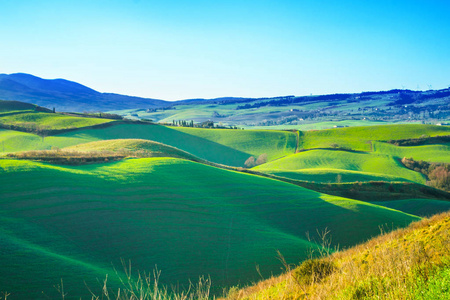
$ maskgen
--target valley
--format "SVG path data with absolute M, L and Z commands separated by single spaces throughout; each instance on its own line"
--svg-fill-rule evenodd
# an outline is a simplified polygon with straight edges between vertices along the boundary
M 235 129 L 186 127 L 160 124 L 146 120 L 112 119 L 96 116 L 65 114 L 22 102 L 0 101 L 0 180 L 1 184 L 0 217 L 0 238 L 2 245 L 0 290 L 11 294 L 10 299 L 21 299 L 30 296 L 35 299 L 58 298 L 60 293 L 54 287 L 63 282 L 68 299 L 90 299 L 91 292 L 100 296 L 106 276 L 111 290 L 123 288 L 121 280 L 135 280 L 139 272 L 151 272 L 156 268 L 161 271 L 160 284 L 187 289 L 203 275 L 210 279 L 212 295 L 221 296 L 224 290 L 247 285 L 282 273 L 283 261 L 290 265 L 298 265 L 309 258 L 312 252 L 344 250 L 364 242 L 380 234 L 380 229 L 391 231 L 450 209 L 450 193 L 430 186 L 431 179 L 425 174 L 406 167 L 401 160 L 407 158 L 444 166 L 447 175 L 450 161 L 448 137 L 450 126 L 411 124 L 348 127 L 319 130 Z M 421 140 L 425 145 L 397 146 L 395 140 Z M 327 245 L 320 240 L 324 231 L 332 238 Z M 124 271 L 122 263 L 133 266 L 130 274 Z M 254 165 L 247 164 L 252 156 Z

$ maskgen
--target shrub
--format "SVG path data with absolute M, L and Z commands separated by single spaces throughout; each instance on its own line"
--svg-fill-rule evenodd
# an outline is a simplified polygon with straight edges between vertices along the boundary
M 315 282 L 320 282 L 337 270 L 337 268 L 333 262 L 329 260 L 325 259 L 310 259 L 305 261 L 298 267 L 293 271 L 293 276 L 297 283 L 301 285 L 314 283 Z

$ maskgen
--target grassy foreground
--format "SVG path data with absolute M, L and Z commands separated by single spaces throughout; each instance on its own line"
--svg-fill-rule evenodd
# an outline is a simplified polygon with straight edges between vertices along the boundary
M 135 270 L 150 270 L 156 265 L 162 270 L 161 283 L 186 285 L 189 279 L 195 281 L 202 275 L 210 275 L 214 291 L 221 291 L 222 287 L 251 282 L 259 278 L 258 270 L 264 277 L 280 272 L 280 263 L 276 256 L 278 249 L 290 264 L 307 258 L 308 249 L 316 249 L 322 246 L 308 240 L 308 231 L 313 238 L 315 233 L 330 227 L 334 245 L 351 246 L 378 234 L 380 225 L 389 224 L 395 228 L 405 226 L 419 217 L 368 203 L 323 194 L 278 181 L 216 168 L 184 160 L 171 158 L 144 158 L 109 163 L 78 166 L 60 166 L 37 162 L 5 159 L 0 161 L 2 189 L 0 204 L 0 239 L 3 254 L 0 258 L 2 286 L 15 297 L 22 298 L 31 295 L 35 299 L 46 299 L 42 291 L 50 298 L 55 298 L 53 286 L 63 279 L 67 293 L 73 297 L 87 292 L 84 282 L 92 289 L 101 290 L 101 282 L 107 273 L 112 288 L 120 286 L 111 265 L 121 268 L 121 259 L 130 260 Z
M 242 290 L 232 290 L 226 299 L 335 299 L 450 299 L 450 213 L 444 213 L 416 223 L 411 224 L 408 228 L 395 231 L 373 239 L 363 244 L 350 249 L 317 259 L 308 260 L 292 270 L 287 264 L 288 272 L 281 276 L 272 278 Z

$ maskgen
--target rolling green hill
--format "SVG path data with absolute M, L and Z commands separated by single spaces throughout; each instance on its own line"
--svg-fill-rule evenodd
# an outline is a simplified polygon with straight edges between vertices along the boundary
M 404 158 L 402 157 L 412 158 L 415 160 L 422 160 L 430 162 L 439 162 L 450 163 L 450 144 L 437 144 L 433 145 L 413 146 L 397 146 L 387 143 L 377 142 L 373 142 L 373 148 L 374 152 L 379 153 L 387 154 L 399 158 Z
M 96 141 L 119 139 L 142 139 L 154 141 L 169 145 L 190 153 L 200 158 L 217 163 L 234 166 L 243 166 L 245 161 L 252 155 L 257 156 L 264 153 L 271 159 L 294 153 L 296 144 L 295 133 L 279 131 L 246 131 L 217 129 L 197 129 L 186 130 L 182 128 L 153 125 L 125 124 L 119 124 L 104 128 L 77 130 L 43 138 L 34 134 L 0 129 L 0 151 L 9 152 L 32 150 L 47 150 L 53 147 L 63 148 Z
M 447 211 L 450 211 L 450 201 L 445 201 L 429 199 L 403 199 L 405 200 L 386 201 L 382 201 L 378 202 L 374 201 L 370 203 L 382 206 L 395 209 L 408 213 L 425 217 L 429 217 L 435 214 Z
M 450 270 L 448 262 L 450 258 L 450 213 L 444 213 L 412 224 L 407 228 L 382 235 L 350 249 L 304 262 L 290 272 L 277 276 L 240 290 L 232 290 L 226 298 L 230 300 L 301 299 L 419 299 L 423 300 L 434 299 L 449 299 L 449 291 Z
M 38 112 L 32 113 L 25 113 L 2 116 L 0 114 L 0 123 L 7 125 L 20 126 L 24 126 L 32 124 L 38 126 L 44 127 L 50 130 L 56 130 L 73 128 L 86 127 L 101 124 L 112 122 L 114 120 L 95 118 L 91 118 L 75 117 L 66 115 L 50 113 Z
M 62 148 L 88 142 L 94 141 L 114 139 L 144 139 L 158 142 L 178 148 L 198 157 L 213 162 L 233 166 L 243 166 L 246 159 L 253 155 L 259 155 L 267 152 L 269 159 L 273 159 L 295 152 L 296 140 L 295 133 L 291 132 L 275 131 L 242 131 L 236 130 L 214 129 L 182 128 L 153 125 L 121 124 L 105 128 L 80 130 L 69 132 L 46 138 L 48 144 Z
M 405 178 L 385 174 L 381 174 L 366 172 L 341 169 L 313 168 L 315 169 L 303 169 L 291 171 L 279 170 L 268 170 L 260 169 L 265 173 L 297 180 L 324 183 L 364 182 L 371 181 L 405 181 Z
M 159 155 L 162 157 L 171 157 L 182 158 L 190 160 L 199 161 L 199 159 L 191 154 L 171 146 L 152 141 L 139 139 L 120 139 L 116 140 L 107 140 L 92 142 L 64 148 L 64 150 L 72 151 L 93 152 L 109 151 L 116 152 L 123 152 L 132 154 L 135 153 L 137 154 L 141 152 L 143 153 Z
M 401 212 L 362 202 L 318 193 L 283 182 L 221 169 L 174 158 L 128 159 L 113 163 L 66 167 L 30 161 L 0 160 L 0 180 L 2 184 L 2 197 L 0 201 L 0 238 L 4 255 L 0 256 L 2 287 L 16 297 L 46 298 L 39 291 L 44 291 L 54 299 L 52 286 L 64 279 L 66 292 L 72 297 L 82 294 L 85 288 L 84 281 L 90 286 L 98 287 L 97 278 L 103 279 L 103 274 L 108 273 L 113 287 L 115 282 L 111 263 L 120 270 L 120 259 L 131 260 L 134 269 L 151 270 L 156 264 L 163 272 L 161 278 L 162 283 L 187 283 L 187 279 L 196 280 L 201 274 L 209 274 L 216 288 L 252 281 L 259 276 L 254 266 L 258 265 L 263 277 L 280 271 L 280 263 L 276 257 L 276 250 L 280 251 L 289 262 L 295 262 L 305 258 L 309 248 L 318 246 L 307 240 L 307 231 L 313 236 L 317 230 L 331 229 L 333 243 L 344 247 L 353 245 L 377 234 L 379 225 L 388 223 L 391 227 L 403 226 L 419 218 Z
M 418 138 L 423 135 L 434 136 L 450 134 L 450 126 L 440 126 L 413 124 L 385 125 L 374 126 L 354 127 L 330 129 L 317 131 L 308 131 L 302 132 L 299 145 L 299 149 L 324 148 L 329 148 L 334 144 L 341 147 L 347 147 L 354 150 L 371 151 L 371 141 L 382 141 L 413 138 Z
M 49 144 L 39 136 L 35 134 L 27 133 L 16 131 L 10 130 L 0 129 L 0 152 L 12 152 L 34 150 L 43 150 L 50 149 L 51 145 Z
M 331 150 L 312 150 L 302 152 L 255 167 L 254 170 L 271 173 L 283 173 L 283 176 L 295 179 L 300 179 L 299 176 L 306 176 L 312 179 L 317 176 L 317 179 L 310 181 L 327 182 L 336 182 L 337 170 L 344 170 L 341 175 L 343 180 L 350 181 L 350 173 L 353 179 L 357 179 L 355 171 L 361 172 L 362 177 L 356 181 L 373 180 L 376 178 L 388 181 L 397 180 L 401 178 L 407 181 L 412 181 L 420 183 L 425 183 L 425 179 L 422 174 L 406 169 L 399 161 L 389 156 L 380 154 Z M 307 169 L 305 174 L 299 175 L 300 170 Z M 290 176 L 288 172 L 293 172 Z M 324 171 L 328 168 L 329 172 Z M 345 171 L 354 171 L 349 173 Z

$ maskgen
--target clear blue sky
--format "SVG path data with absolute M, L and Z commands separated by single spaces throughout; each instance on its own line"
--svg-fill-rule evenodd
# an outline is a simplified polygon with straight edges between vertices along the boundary
M 79 1 L 57 0 L 0 0 L 0 73 L 24 72 L 45 78 L 64 78 L 78 82 L 102 92 L 111 92 L 169 100 L 229 96 L 256 97 L 286 95 L 304 95 L 408 88 L 412 89 L 447 88 L 450 84 L 450 2 L 442 0 L 359 0 L 351 1 L 311 0 L 203 1 L 101 0 Z

